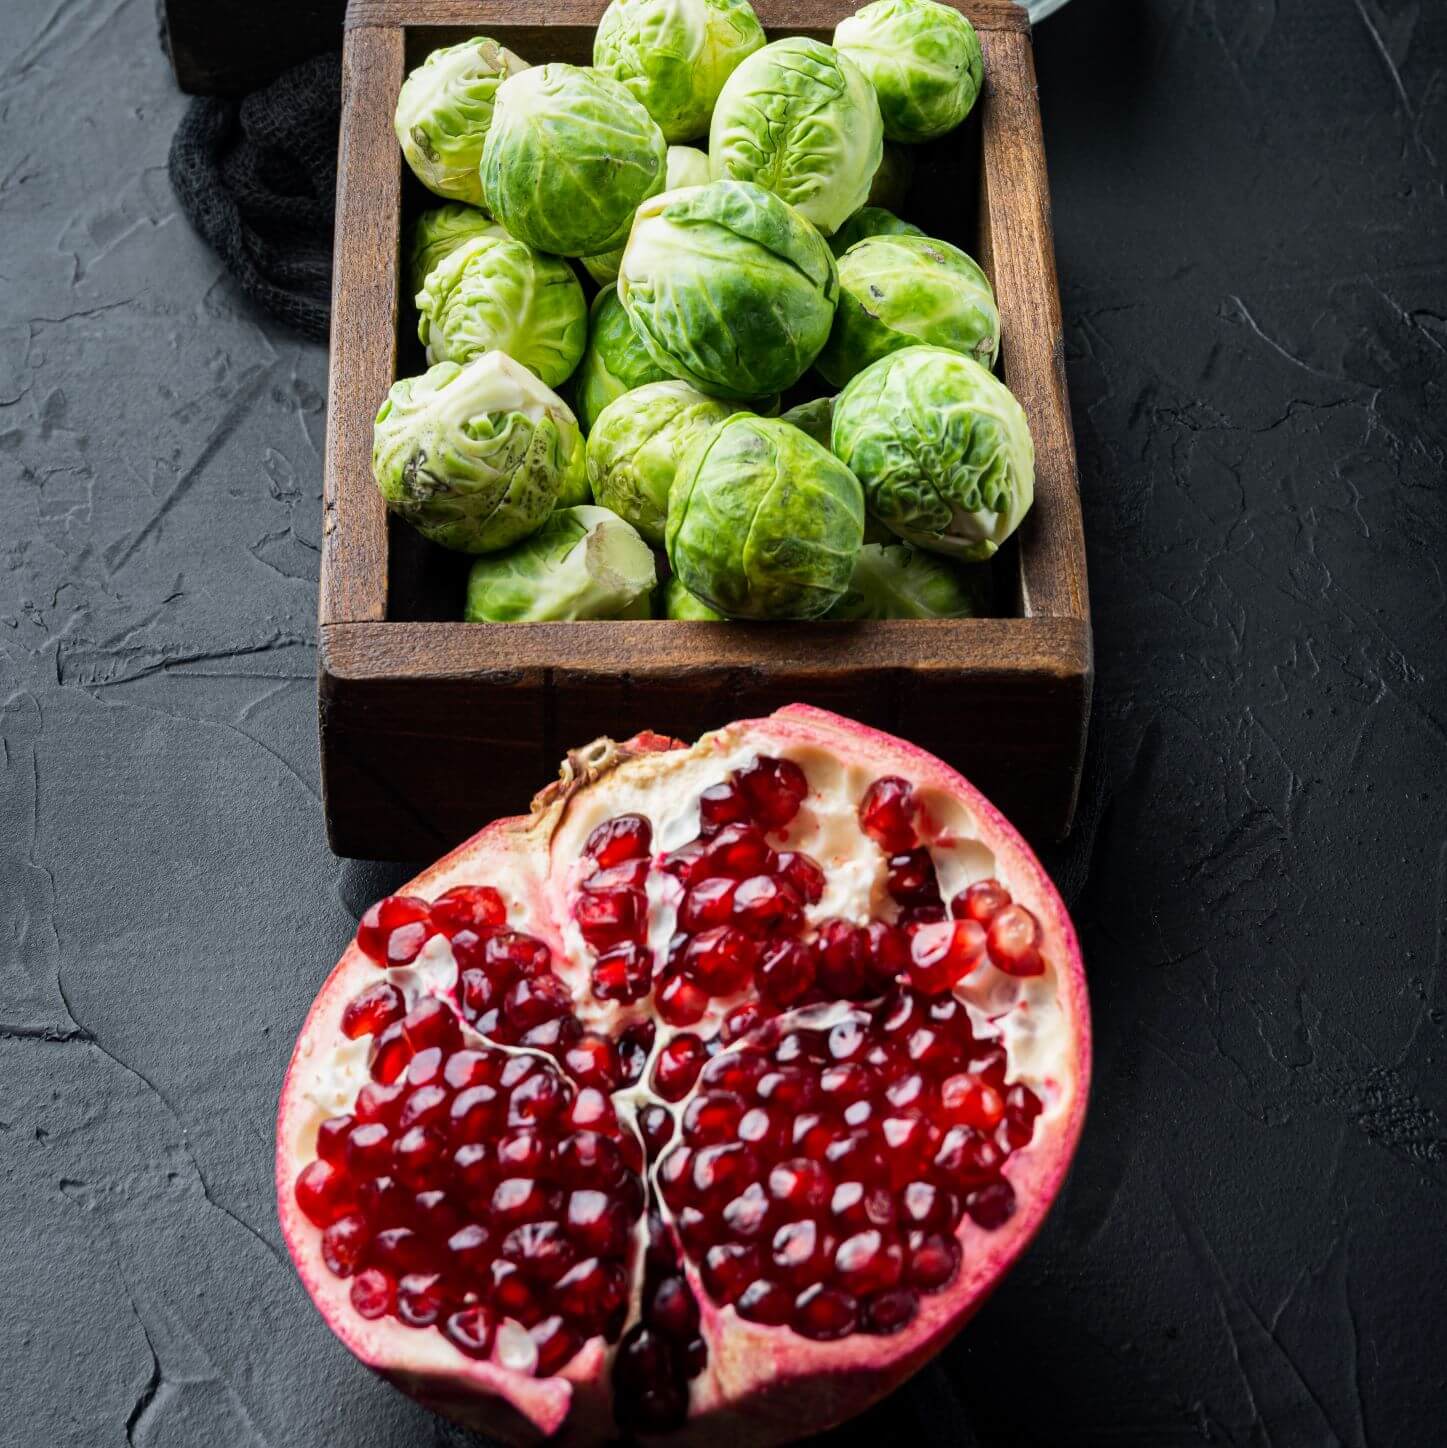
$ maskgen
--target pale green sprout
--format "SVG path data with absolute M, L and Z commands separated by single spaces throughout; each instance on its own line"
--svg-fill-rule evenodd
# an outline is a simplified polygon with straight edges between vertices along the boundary
M 918 235 L 877 235 L 855 243 L 838 262 L 840 298 L 829 340 L 815 362 L 818 372 L 834 386 L 841 387 L 858 372 L 885 355 L 916 343 L 944 347 L 971 357 L 986 367 L 994 365 L 1000 342 L 1000 318 L 992 286 L 980 267 L 963 251 L 949 243 Z
M 665 180 L 667 145 L 659 128 L 644 109 L 623 87 L 592 70 L 555 62 L 524 71 L 499 87 L 492 121 L 482 151 L 481 176 L 488 207 L 510 234 L 545 252 L 577 258 L 613 249 L 625 242 L 635 209 L 646 198 L 662 190 Z
M 476 207 L 460 203 L 448 203 L 425 212 L 418 217 L 412 229 L 405 271 L 409 296 L 414 296 L 421 291 L 429 273 L 462 244 L 480 237 L 506 237 L 505 229 Z
M 865 509 L 859 483 L 842 463 L 795 426 L 740 412 L 695 439 L 680 463 L 670 495 L 665 539 L 670 566 L 682 587 L 699 600 L 729 617 L 756 619 L 811 619 L 824 614 L 846 590 L 861 544 Z
M 558 387 L 575 369 L 586 346 L 588 310 L 579 279 L 567 262 L 505 235 L 477 237 L 461 245 L 432 270 L 416 299 L 420 314 L 418 336 L 426 348 L 429 363 L 448 361 L 464 363 L 488 351 L 501 350 L 534 373 L 549 387 Z
M 830 246 L 836 258 L 840 258 L 857 243 L 871 237 L 885 235 L 925 235 L 920 228 L 902 219 L 884 207 L 866 206 L 854 214 L 830 239 Z
M 654 554 L 629 524 L 602 506 L 557 508 L 533 535 L 507 551 L 477 560 L 469 572 L 464 617 L 467 622 L 537 622 L 650 617 L 650 592 L 657 582 Z
M 831 621 L 908 618 L 922 619 L 935 618 L 955 619 L 978 617 L 984 613 L 988 596 L 988 571 L 977 565 L 958 565 L 900 542 L 882 545 L 866 543 L 860 550 L 848 588 L 824 617 Z
M 942 136 L 960 124 L 973 108 L 983 82 L 983 60 L 979 41 L 971 22 L 953 7 L 931 0 L 875 0 L 838 24 L 834 37 L 835 46 L 861 68 L 877 92 L 887 139 L 914 144 Z
M 481 553 L 507 547 L 539 527 L 561 498 L 587 497 L 583 440 L 568 406 L 527 369 L 502 352 L 489 352 L 464 366 L 453 362 L 438 363 L 422 375 L 395 382 L 375 419 L 372 465 L 374 477 L 387 505 L 430 540 L 460 552 Z
M 710 394 L 745 400 L 789 388 L 807 369 L 827 339 L 838 295 L 834 259 L 819 232 L 774 194 L 751 183 L 723 181 L 653 196 L 639 208 L 620 269 L 618 292 L 634 329 L 655 362 L 668 373 Z
M 973 359 L 939 347 L 915 346 L 891 353 L 856 375 L 837 399 L 832 428 L 832 449 L 863 485 L 868 508 L 897 536 L 920 547 L 967 561 L 987 560 L 1016 529 L 1033 502 L 1034 449 L 1025 413 L 1006 386 Z
M 504 80 L 528 69 L 529 64 L 488 37 L 478 37 L 433 51 L 423 64 L 409 74 L 400 90 L 393 126 L 408 165 L 422 183 L 437 195 L 478 206 L 484 204 L 479 168 L 485 138 L 492 120 L 496 93 Z
M 676 577 L 670 576 L 659 588 L 656 603 L 657 611 L 663 618 L 680 621 L 725 621 L 725 616 L 693 596 L 683 586 Z
M 865 203 L 882 153 L 882 125 L 877 98 L 864 73 L 834 48 L 817 40 L 795 36 L 771 43 L 745 60 L 734 72 L 720 94 L 710 128 L 709 152 L 712 176 L 760 184 L 775 193 L 826 235 L 832 232 Z
M 650 544 L 662 547 L 670 490 L 682 456 L 691 443 L 731 414 L 732 405 L 698 392 L 687 383 L 669 380 L 641 386 L 602 409 L 588 435 L 585 454 L 589 480 L 595 499 L 631 523 Z
M 705 134 L 718 94 L 728 77 L 744 58 L 765 45 L 765 36 L 748 0 L 612 0 L 599 21 L 593 48 L 594 67 L 622 85 L 649 111 L 670 142 L 687 141 Z
M 595 296 L 590 312 L 588 341 L 573 386 L 575 410 L 585 433 L 590 433 L 603 409 L 625 393 L 649 383 L 666 380 L 670 375 L 656 363 L 635 332 L 614 286 L 609 285 Z
M 709 179 L 709 164 L 707 155 L 702 151 L 690 146 L 669 145 L 667 155 L 665 192 L 707 183 Z M 616 282 L 623 253 L 623 246 L 611 251 L 581 258 L 583 265 L 595 282 L 606 288 Z

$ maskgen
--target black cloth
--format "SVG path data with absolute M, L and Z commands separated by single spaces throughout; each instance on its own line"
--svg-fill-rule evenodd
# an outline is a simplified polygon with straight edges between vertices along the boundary
M 206 97 L 193 99 L 172 143 L 168 165 L 172 185 L 187 216 L 254 302 L 307 337 L 324 341 L 328 336 L 340 99 L 340 54 L 330 53 L 306 61 L 243 100 Z

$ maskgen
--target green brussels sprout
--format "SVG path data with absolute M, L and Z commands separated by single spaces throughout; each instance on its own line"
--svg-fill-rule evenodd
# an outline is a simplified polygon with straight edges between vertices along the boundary
M 827 339 L 838 292 L 834 259 L 820 234 L 776 195 L 750 183 L 722 181 L 651 197 L 639 209 L 620 269 L 618 292 L 636 333 L 660 368 L 708 393 L 742 400 L 783 390 L 801 377 Z
M 623 85 L 648 111 L 670 142 L 686 141 L 705 134 L 720 89 L 743 58 L 765 45 L 765 35 L 748 0 L 612 0 L 599 21 L 593 48 L 594 68 Z
M 431 52 L 424 63 L 408 75 L 400 91 L 393 125 L 407 164 L 422 183 L 437 195 L 478 206 L 484 202 L 479 167 L 485 139 L 493 117 L 495 95 L 504 80 L 530 68 L 527 63 L 489 37 L 478 37 Z
M 859 482 L 839 460 L 796 427 L 740 412 L 694 440 L 678 467 L 667 509 L 666 546 L 671 569 L 688 593 L 727 616 L 753 619 L 814 618 L 826 612 L 847 588 L 862 539 L 864 508 Z
M 421 290 L 430 272 L 464 243 L 479 237 L 506 237 L 505 229 L 476 207 L 458 203 L 448 203 L 422 213 L 413 226 L 406 266 L 408 294 L 414 297 Z
M 670 374 L 658 366 L 635 332 L 614 285 L 598 292 L 592 304 L 588 340 L 574 384 L 575 409 L 585 432 L 591 432 L 599 415 L 606 406 L 625 393 L 649 383 L 667 380 Z
M 854 214 L 830 239 L 830 245 L 836 258 L 840 258 L 855 244 L 870 237 L 886 235 L 924 236 L 923 230 L 882 207 L 866 206 Z
M 797 405 L 782 413 L 779 420 L 798 428 L 822 447 L 830 449 L 832 421 L 835 397 L 827 396 Z
M 585 452 L 588 477 L 596 501 L 629 521 L 650 544 L 662 546 L 670 490 L 682 455 L 694 439 L 728 417 L 734 410 L 730 404 L 700 393 L 686 383 L 669 380 L 641 386 L 603 408 L 588 436 Z
M 438 363 L 421 376 L 396 381 L 375 418 L 372 473 L 389 507 L 433 541 L 460 552 L 481 553 L 503 548 L 532 532 L 543 522 L 561 495 L 575 495 L 586 482 L 583 443 L 575 418 L 564 402 L 527 369 L 503 353 L 494 350 L 463 366 L 453 362 Z
M 909 148 L 886 141 L 883 146 L 881 162 L 874 175 L 866 205 L 898 211 L 905 202 L 913 182 L 915 166 L 913 154 Z
M 464 614 L 467 622 L 537 622 L 650 617 L 650 593 L 657 579 L 653 553 L 630 525 L 603 507 L 579 506 L 556 509 L 532 535 L 508 551 L 476 560 L 469 573 Z
M 659 587 L 655 603 L 656 610 L 664 619 L 683 621 L 723 621 L 725 616 L 691 595 L 675 577 L 671 576 Z
M 840 298 L 829 340 L 815 361 L 816 370 L 836 388 L 879 358 L 913 344 L 938 345 L 971 357 L 988 368 L 993 366 L 1000 344 L 1000 319 L 991 283 L 969 255 L 948 243 L 917 235 L 875 236 L 856 243 L 839 261 Z
M 887 139 L 914 144 L 941 136 L 960 125 L 973 107 L 983 82 L 983 63 L 980 43 L 971 22 L 952 6 L 929 0 L 874 0 L 837 25 L 833 44 L 866 74 L 877 93 Z
M 915 346 L 891 353 L 855 376 L 837 399 L 832 430 L 833 452 L 860 478 L 869 509 L 898 536 L 918 546 L 973 562 L 988 559 L 1015 530 L 1033 502 L 1034 448 L 1023 409 L 1002 382 L 972 358 L 942 348 Z
M 576 257 L 607 251 L 624 243 L 638 203 L 664 188 L 667 145 L 660 130 L 642 106 L 619 85 L 594 71 L 554 62 L 524 71 L 498 88 L 493 118 L 482 151 L 481 176 L 488 207 L 512 235 L 547 253 Z
M 860 550 L 848 588 L 824 617 L 830 621 L 903 618 L 967 618 L 980 616 L 986 608 L 988 571 L 981 565 L 956 565 L 900 542 L 883 545 L 866 543 Z
M 665 190 L 669 191 L 689 186 L 706 184 L 709 179 L 709 165 L 707 155 L 694 147 L 670 145 L 667 153 Z M 595 282 L 602 286 L 609 286 L 616 282 L 623 251 L 621 246 L 615 250 L 581 258 L 583 265 Z
M 882 154 L 882 128 L 876 96 L 863 73 L 831 46 L 810 38 L 795 36 L 771 43 L 745 60 L 727 81 L 719 97 L 710 128 L 709 151 L 712 177 L 755 182 L 771 190 L 827 235 L 864 204 Z
M 557 387 L 574 371 L 586 346 L 588 309 L 579 279 L 567 261 L 541 253 L 513 237 L 477 237 L 458 248 L 431 272 L 416 299 L 420 314 L 418 333 L 431 365 L 444 360 L 465 363 L 487 351 L 501 350 L 533 372 L 548 386 Z

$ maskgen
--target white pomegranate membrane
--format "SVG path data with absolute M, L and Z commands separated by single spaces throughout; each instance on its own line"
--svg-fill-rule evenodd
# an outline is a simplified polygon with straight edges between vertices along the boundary
M 433 898 L 394 895 L 366 911 L 355 945 L 371 964 L 305 1075 L 311 1148 L 287 1163 L 293 1200 L 315 1232 L 325 1273 L 348 1284 L 344 1311 L 446 1340 L 422 1356 L 450 1352 L 524 1376 L 606 1375 L 615 1426 L 633 1434 L 677 1430 L 700 1408 L 713 1343 L 729 1323 L 807 1344 L 894 1337 L 925 1325 L 927 1307 L 959 1283 L 967 1254 L 1012 1222 L 1019 1205 L 1012 1161 L 1053 1118 L 1078 1117 L 1082 1081 L 1060 1066 L 1073 1030 L 1041 920 L 1012 894 L 965 806 L 938 790 L 797 744 L 766 753 L 744 735 L 733 744 L 628 762 L 572 799 L 534 872 L 452 885 Z

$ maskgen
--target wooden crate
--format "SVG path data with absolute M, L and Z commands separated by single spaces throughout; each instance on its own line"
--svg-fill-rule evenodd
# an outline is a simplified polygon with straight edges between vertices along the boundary
M 387 514 L 370 474 L 371 420 L 395 377 L 423 370 L 410 299 L 398 299 L 402 226 L 428 200 L 403 166 L 391 119 L 403 75 L 434 46 L 485 32 L 529 59 L 588 63 L 602 0 L 351 0 L 346 32 L 320 606 L 320 728 L 326 819 L 333 850 L 363 858 L 430 858 L 496 815 L 522 810 L 568 749 L 606 733 L 620 738 L 645 727 L 683 737 L 794 701 L 812 702 L 901 734 L 954 763 L 1036 840 L 1068 830 L 1079 782 L 1092 674 L 1084 550 L 1033 60 L 1025 15 L 1009 0 L 962 0 L 983 44 L 987 89 L 964 128 L 922 150 L 909 215 L 974 254 L 993 278 L 1003 321 L 1002 373 L 1029 417 L 1036 450 L 1036 505 L 996 563 L 1009 616 L 963 621 L 761 624 L 656 621 L 494 625 L 458 623 L 467 560 L 444 555 Z M 794 32 L 827 37 L 853 5 L 843 0 L 763 0 L 755 6 L 771 38 Z

